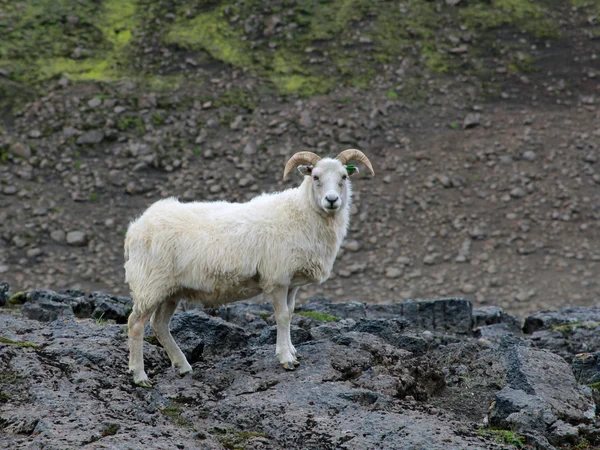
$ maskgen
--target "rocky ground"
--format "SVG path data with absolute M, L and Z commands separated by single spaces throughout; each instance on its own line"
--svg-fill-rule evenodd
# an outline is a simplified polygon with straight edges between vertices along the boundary
M 60 292 L 38 289 L 11 297 L 0 313 L 0 446 L 13 449 L 116 448 L 315 449 L 401 448 L 406 449 L 591 449 L 600 446 L 600 430 L 596 416 L 600 375 L 600 354 L 593 352 L 600 340 L 600 309 L 580 308 L 530 314 L 521 333 L 521 321 L 497 307 L 473 308 L 465 298 L 377 305 L 355 302 L 337 303 L 316 298 L 296 310 L 291 337 L 303 356 L 301 365 L 292 373 L 281 369 L 273 352 L 276 333 L 271 305 L 240 303 L 218 309 L 177 311 L 170 328 L 193 367 L 193 374 L 181 378 L 169 364 L 166 354 L 148 329 L 145 341 L 145 363 L 154 388 L 149 390 L 134 385 L 127 370 L 126 318 L 132 303 L 128 298 L 72 290 Z M 7 286 L 0 283 L 0 305 L 7 301 Z

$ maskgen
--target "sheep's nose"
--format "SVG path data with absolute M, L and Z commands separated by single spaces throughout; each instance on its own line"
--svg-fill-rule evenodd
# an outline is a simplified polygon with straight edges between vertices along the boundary
M 339 196 L 333 194 L 329 194 L 327 195 L 326 195 L 325 199 L 332 205 L 339 200 Z

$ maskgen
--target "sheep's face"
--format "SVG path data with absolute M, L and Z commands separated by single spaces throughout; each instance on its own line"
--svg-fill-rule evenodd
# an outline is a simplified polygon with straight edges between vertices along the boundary
M 333 214 L 339 211 L 348 205 L 351 193 L 351 184 L 349 179 L 350 175 L 358 171 L 349 171 L 340 161 L 328 158 L 324 158 L 318 162 L 315 166 L 299 166 L 300 172 L 307 176 L 311 177 L 310 182 L 311 201 L 316 208 L 320 209 L 329 214 Z

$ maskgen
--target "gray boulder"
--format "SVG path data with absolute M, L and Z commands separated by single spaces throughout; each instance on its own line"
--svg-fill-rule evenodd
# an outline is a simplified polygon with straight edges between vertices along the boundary
M 548 351 L 535 349 L 521 345 L 515 345 L 508 355 L 508 367 L 505 387 L 497 393 L 488 416 L 490 425 L 507 429 L 513 429 L 520 432 L 537 434 L 541 436 L 545 435 L 552 444 L 559 445 L 567 443 L 563 441 L 565 424 L 574 427 L 581 424 L 591 423 L 595 419 L 596 409 L 590 388 L 579 385 L 565 360 L 561 357 Z

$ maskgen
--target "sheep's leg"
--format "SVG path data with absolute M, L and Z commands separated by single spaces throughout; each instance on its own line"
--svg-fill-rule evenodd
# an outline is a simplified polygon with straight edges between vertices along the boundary
M 295 297 L 299 287 L 295 287 L 288 290 L 287 299 L 287 304 L 289 316 L 288 323 L 288 344 L 291 353 L 293 357 L 293 364 L 297 366 L 297 365 L 301 364 L 297 360 L 300 356 L 297 352 L 291 340 L 291 322 L 293 314 L 295 307 Z
M 156 337 L 167 353 L 174 367 L 179 370 L 180 376 L 193 371 L 191 366 L 171 335 L 169 328 L 169 323 L 172 316 L 177 307 L 179 302 L 178 298 L 171 297 L 161 304 L 155 312 L 150 320 L 152 328 Z
M 137 308 L 134 306 L 133 310 L 128 319 L 129 341 L 130 354 L 129 357 L 129 372 L 133 374 L 134 383 L 143 387 L 151 388 L 152 386 L 144 369 L 143 352 L 143 336 L 145 326 L 151 314 L 149 313 L 143 315 L 138 313 Z
M 270 298 L 274 308 L 277 330 L 276 353 L 284 369 L 291 370 L 295 369 L 294 361 L 295 359 L 291 352 L 290 345 L 290 314 L 287 301 L 288 299 L 288 291 L 287 287 L 278 287 L 269 293 L 265 293 L 265 297 Z

